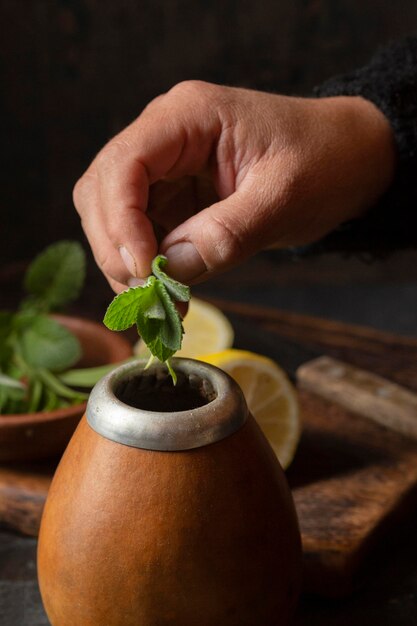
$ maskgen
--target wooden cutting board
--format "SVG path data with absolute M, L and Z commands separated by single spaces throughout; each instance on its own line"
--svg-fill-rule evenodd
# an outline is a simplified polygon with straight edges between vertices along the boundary
M 392 540 L 401 533 L 401 524 L 412 516 L 417 499 L 417 442 L 377 423 L 371 419 L 357 414 L 335 402 L 303 389 L 299 392 L 304 431 L 297 454 L 288 474 L 296 505 L 302 535 L 305 571 L 305 591 L 335 596 L 348 593 L 361 579 L 388 539 Z M 279 360 L 293 377 L 299 365 L 320 353 L 324 353 L 374 372 L 417 391 L 417 340 L 342 323 L 222 301 L 218 303 L 229 316 L 237 332 L 235 345 L 259 351 Z M 43 505 L 57 460 L 37 464 L 0 467 L 0 520 L 5 525 L 30 535 L 37 535 Z

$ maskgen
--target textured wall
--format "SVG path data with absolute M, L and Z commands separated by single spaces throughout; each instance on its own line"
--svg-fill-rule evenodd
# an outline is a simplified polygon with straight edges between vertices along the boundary
M 2 147 L 0 165 L 1 250 L 6 259 L 28 258 L 46 242 L 58 238 L 80 236 L 78 219 L 72 209 L 71 190 L 73 183 L 103 142 L 138 114 L 149 99 L 183 79 L 196 78 L 281 92 L 308 93 L 313 85 L 332 74 L 349 69 L 366 60 L 376 46 L 417 28 L 417 4 L 415 0 L 401 0 L 401 8 L 390 0 L 268 0 L 256 2 L 244 0 L 0 0 L 0 127 Z

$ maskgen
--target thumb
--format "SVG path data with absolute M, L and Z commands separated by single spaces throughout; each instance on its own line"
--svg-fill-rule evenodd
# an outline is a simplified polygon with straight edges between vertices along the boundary
M 170 233 L 161 244 L 161 250 L 168 258 L 168 272 L 176 279 L 187 283 L 200 282 L 243 261 L 261 249 L 263 244 L 263 233 L 267 226 L 263 217 L 264 211 L 259 207 L 255 207 L 253 195 L 237 191 L 226 199 L 214 204 L 193 216 Z

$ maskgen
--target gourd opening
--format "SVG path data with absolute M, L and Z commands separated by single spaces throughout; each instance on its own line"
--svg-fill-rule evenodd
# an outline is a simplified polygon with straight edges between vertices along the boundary
M 161 413 L 168 412 L 189 411 L 207 405 L 217 397 L 217 393 L 212 383 L 206 378 L 194 373 L 188 373 L 176 368 L 177 384 L 174 386 L 165 366 L 160 364 L 145 370 L 132 372 L 116 382 L 112 391 L 118 400 L 133 408 Z

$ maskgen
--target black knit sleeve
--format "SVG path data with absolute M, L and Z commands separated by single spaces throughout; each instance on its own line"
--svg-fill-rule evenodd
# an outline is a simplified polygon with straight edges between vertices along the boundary
M 398 163 L 395 179 L 390 189 L 375 207 L 371 208 L 365 216 L 342 226 L 317 245 L 322 249 L 368 251 L 374 254 L 382 254 L 394 249 L 417 246 L 417 36 L 410 36 L 398 42 L 393 43 L 378 52 L 368 65 L 345 75 L 334 77 L 315 89 L 315 96 L 322 97 L 344 95 L 359 95 L 371 101 L 385 114 L 393 129 L 398 151 Z

